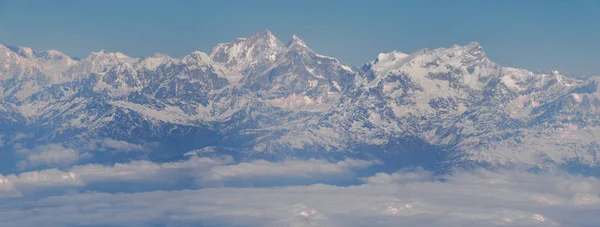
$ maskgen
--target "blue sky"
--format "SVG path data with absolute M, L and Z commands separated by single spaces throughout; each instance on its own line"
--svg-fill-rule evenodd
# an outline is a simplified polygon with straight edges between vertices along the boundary
M 295 33 L 317 52 L 336 57 L 346 64 L 359 65 L 374 59 L 378 53 L 392 51 L 411 52 L 424 48 L 436 48 L 479 41 L 491 59 L 503 65 L 529 69 L 534 71 L 560 69 L 572 74 L 590 74 L 600 75 L 600 41 L 600 0 L 576 1 L 559 0 L 499 1 L 258 1 L 169 1 L 137 0 L 119 1 L 115 0 L 93 1 L 64 0 L 60 1 L 0 0 L 0 43 L 32 47 L 36 49 L 57 49 L 73 56 L 84 57 L 90 52 L 103 49 L 122 52 L 131 56 L 139 57 L 161 52 L 176 56 L 182 56 L 195 50 L 207 52 L 217 43 L 230 41 L 238 37 L 245 37 L 268 28 L 285 42 Z

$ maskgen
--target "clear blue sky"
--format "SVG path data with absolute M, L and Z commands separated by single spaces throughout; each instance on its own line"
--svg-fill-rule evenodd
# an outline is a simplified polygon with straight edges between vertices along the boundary
M 336 57 L 346 64 L 359 65 L 374 59 L 378 53 L 393 51 L 412 52 L 426 47 L 433 48 L 479 41 L 492 60 L 504 65 L 535 70 L 562 69 L 574 74 L 591 73 L 600 76 L 600 0 L 532 0 L 406 1 L 311 1 L 231 1 L 227 0 L 211 1 L 100 0 L 60 0 L 56 1 L 32 0 L 0 0 L 0 43 L 32 47 L 36 49 L 57 49 L 73 56 L 84 57 L 90 52 L 103 49 L 122 52 L 131 56 L 139 57 L 161 52 L 176 56 L 182 56 L 195 50 L 207 52 L 217 43 L 230 41 L 238 37 L 245 37 L 268 28 L 285 43 L 295 33 L 317 52 Z

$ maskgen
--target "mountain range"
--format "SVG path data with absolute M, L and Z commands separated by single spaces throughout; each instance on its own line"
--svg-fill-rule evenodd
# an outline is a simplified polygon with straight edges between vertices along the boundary
M 20 159 L 14 150 L 58 143 L 71 148 L 89 147 L 90 141 L 105 139 L 148 147 L 150 151 L 132 156 L 106 153 L 94 155 L 101 161 L 140 158 L 166 160 L 192 154 L 199 155 L 231 154 L 242 159 L 260 158 L 277 159 L 292 157 L 309 158 L 316 157 L 337 159 L 348 157 L 374 158 L 399 166 L 424 166 L 430 168 L 445 168 L 455 166 L 494 166 L 523 165 L 542 168 L 577 166 L 595 167 L 600 161 L 600 76 L 583 80 L 566 77 L 557 71 L 545 74 L 500 65 L 490 60 L 478 42 L 435 49 L 425 49 L 409 54 L 394 51 L 373 56 L 373 60 L 361 66 L 346 66 L 335 58 L 318 54 L 296 35 L 285 44 L 267 30 L 247 37 L 216 45 L 210 53 L 195 51 L 181 58 L 158 54 L 143 58 L 133 58 L 118 52 L 99 51 L 79 60 L 55 50 L 38 52 L 30 48 L 0 45 L 0 150 L 7 152 L 9 159 Z

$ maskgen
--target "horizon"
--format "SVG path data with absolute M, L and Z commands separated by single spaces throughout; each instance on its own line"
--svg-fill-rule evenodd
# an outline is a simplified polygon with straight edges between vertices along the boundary
M 370 61 L 379 53 L 386 53 L 394 50 L 405 53 L 412 53 L 424 48 L 448 47 L 454 44 L 465 45 L 473 41 L 481 43 L 490 59 L 499 64 L 538 72 L 559 70 L 570 76 L 590 75 L 600 75 L 600 67 L 594 57 L 600 48 L 600 31 L 591 28 L 600 21 L 600 1 L 594 0 L 576 1 L 515 1 L 483 3 L 469 0 L 451 3 L 434 1 L 420 2 L 381 1 L 379 5 L 357 2 L 345 2 L 342 8 L 337 0 L 320 3 L 311 1 L 298 5 L 298 10 L 293 12 L 275 1 L 239 2 L 232 4 L 225 2 L 206 2 L 202 1 L 173 4 L 157 1 L 110 1 L 81 3 L 77 1 L 63 1 L 59 4 L 43 2 L 0 0 L 0 28 L 0 42 L 10 45 L 30 47 L 37 50 L 56 49 L 70 56 L 81 58 L 92 52 L 103 49 L 113 52 L 120 52 L 132 57 L 150 56 L 155 53 L 162 53 L 176 57 L 183 56 L 193 50 L 207 52 L 218 43 L 226 42 L 268 29 L 279 37 L 290 37 L 295 33 L 321 54 L 335 57 L 347 65 L 361 65 Z M 24 15 L 31 19 L 18 19 Z
M 70 55 L 59 49 L 37 49 L 27 46 L 13 45 L 6 43 L 0 43 L 0 45 L 3 45 L 9 48 L 11 47 L 22 48 L 29 48 L 35 52 L 58 51 L 72 58 L 83 59 L 87 57 L 93 53 L 105 52 L 114 53 L 120 53 L 132 58 L 141 59 L 151 57 L 158 54 L 166 55 L 173 58 L 182 58 L 194 52 L 199 51 L 203 53 L 210 54 L 216 46 L 220 44 L 224 44 L 233 42 L 239 39 L 245 39 L 258 34 L 265 32 L 270 32 L 276 37 L 278 41 L 282 42 L 284 45 L 289 46 L 289 42 L 293 40 L 294 36 L 303 41 L 302 37 L 298 36 L 295 34 L 292 35 L 287 42 L 286 42 L 274 33 L 269 29 L 265 29 L 265 30 L 253 33 L 247 36 L 234 38 L 229 41 L 220 42 L 216 43 L 213 47 L 208 50 L 203 50 L 199 49 L 191 50 L 187 53 L 183 55 L 174 56 L 167 53 L 161 52 L 156 52 L 150 55 L 138 56 L 132 55 L 125 52 L 119 51 L 111 51 L 106 49 L 102 49 L 90 52 L 85 55 L 78 56 Z M 397 50 L 391 50 L 387 52 L 382 52 L 375 54 L 375 58 L 369 61 L 356 65 L 350 65 L 353 66 L 360 66 L 368 63 L 376 59 L 376 55 L 383 54 L 394 52 L 408 54 L 416 53 L 424 49 L 430 49 L 449 48 L 453 46 L 467 46 L 475 42 L 485 48 L 480 42 L 476 41 L 471 41 L 465 44 L 460 44 L 456 43 L 449 46 L 435 47 L 424 47 L 415 51 L 411 52 L 404 52 Z M 316 53 L 320 53 L 319 51 L 312 49 Z M 327 56 L 332 57 L 337 59 L 337 57 L 333 56 Z M 310 48 L 310 44 L 306 44 L 309 48 Z
M 115 53 L 119 53 L 134 59 L 143 59 L 158 55 L 164 55 L 176 59 L 180 59 L 194 52 L 198 51 L 210 55 L 214 48 L 221 44 L 231 43 L 239 39 L 245 39 L 258 34 L 266 32 L 270 33 L 279 41 L 288 46 L 289 44 L 295 37 L 303 41 L 302 37 L 295 34 L 292 34 L 287 42 L 286 42 L 269 29 L 268 28 L 261 31 L 255 32 L 247 36 L 234 38 L 227 41 L 219 42 L 213 45 L 213 47 L 208 50 L 204 50 L 198 49 L 190 51 L 186 54 L 178 56 L 173 56 L 163 52 L 156 52 L 152 54 L 143 56 L 133 56 L 127 53 L 120 51 L 111 51 L 104 49 L 89 52 L 87 55 L 81 56 L 72 56 L 58 49 L 49 49 L 41 50 L 26 46 L 17 46 L 4 43 L 0 43 L 0 45 L 3 45 L 9 48 L 13 47 L 22 48 L 29 48 L 34 52 L 57 51 L 62 53 L 77 61 L 84 59 L 94 53 L 104 52 Z M 486 51 L 486 47 L 477 41 L 471 41 L 465 44 L 453 44 L 449 46 L 437 47 L 424 47 L 412 52 L 404 52 L 393 49 L 387 52 L 381 52 L 377 54 L 369 61 L 359 64 L 349 64 L 342 61 L 336 56 L 325 55 L 338 59 L 342 64 L 355 67 L 360 67 L 371 63 L 377 59 L 377 55 L 391 53 L 393 52 L 406 54 L 408 55 L 416 53 L 425 49 L 431 49 L 450 48 L 454 46 L 467 46 L 475 43 L 481 46 L 488 57 L 493 62 L 497 63 L 494 59 L 490 58 Z M 574 74 L 566 72 L 562 69 L 545 69 L 537 70 L 525 69 L 537 74 L 550 74 L 554 72 L 559 72 L 563 75 L 568 77 L 579 78 L 595 77 L 600 75 L 590 74 L 588 75 Z M 321 53 L 317 50 L 314 50 L 309 43 L 305 44 L 316 53 Z M 505 67 L 513 67 L 509 65 L 501 65 Z

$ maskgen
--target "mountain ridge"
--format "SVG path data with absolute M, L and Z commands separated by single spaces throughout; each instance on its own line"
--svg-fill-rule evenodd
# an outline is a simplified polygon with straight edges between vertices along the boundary
M 394 51 L 377 55 L 374 60 L 361 66 L 346 66 L 335 58 L 317 54 L 295 35 L 286 45 L 267 30 L 248 37 L 217 45 L 208 53 L 195 51 L 181 58 L 173 58 L 167 55 L 156 55 L 140 58 L 131 58 L 119 52 L 95 51 L 85 58 L 76 60 L 56 51 L 37 52 L 29 48 L 0 46 L 0 113 L 2 126 L 13 125 L 39 133 L 31 142 L 41 144 L 67 141 L 73 136 L 89 138 L 100 137 L 140 143 L 156 141 L 178 141 L 181 150 L 171 151 L 173 156 L 197 149 L 201 155 L 234 150 L 243 156 L 300 156 L 307 155 L 338 156 L 356 155 L 397 161 L 407 165 L 416 157 L 432 162 L 457 164 L 463 161 L 495 165 L 525 164 L 530 166 L 549 167 L 565 165 L 574 160 L 593 167 L 600 161 L 597 155 L 600 135 L 600 94 L 596 77 L 586 80 L 571 79 L 559 73 L 541 74 L 499 65 L 489 59 L 478 42 L 435 49 L 425 49 L 409 54 Z M 0 135 L 10 137 L 14 130 L 0 130 Z M 153 157 L 163 157 L 165 152 L 156 151 Z M 46 61 L 49 55 L 60 60 Z

